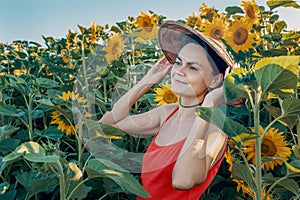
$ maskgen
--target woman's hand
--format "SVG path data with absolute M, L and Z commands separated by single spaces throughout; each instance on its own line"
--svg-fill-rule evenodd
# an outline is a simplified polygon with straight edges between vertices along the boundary
M 222 86 L 214 89 L 208 92 L 206 95 L 202 104 L 203 107 L 216 107 L 220 105 L 221 104 L 225 103 L 224 95 L 224 91 L 223 84 L 222 82 Z M 230 70 L 231 69 L 228 67 L 225 72 L 224 77 L 224 80 L 228 74 L 229 74 Z
M 224 95 L 223 90 L 223 86 L 220 87 L 212 90 L 213 91 L 208 92 L 202 104 L 203 107 L 216 107 L 221 104 L 225 103 Z
M 163 57 L 149 70 L 143 79 L 146 79 L 148 83 L 152 83 L 155 84 L 161 82 L 166 76 L 170 71 L 172 67 L 172 66 L 169 62 L 166 57 Z

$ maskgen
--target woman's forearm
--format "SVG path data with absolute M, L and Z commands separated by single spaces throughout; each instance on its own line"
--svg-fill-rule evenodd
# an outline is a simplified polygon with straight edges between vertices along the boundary
M 115 103 L 111 111 L 105 113 L 101 119 L 100 118 L 99 122 L 111 125 L 115 124 L 126 117 L 127 116 L 129 111 L 133 104 L 151 88 L 154 84 L 155 83 L 150 83 L 148 82 L 144 79 L 143 79 L 139 82 L 133 87 Z

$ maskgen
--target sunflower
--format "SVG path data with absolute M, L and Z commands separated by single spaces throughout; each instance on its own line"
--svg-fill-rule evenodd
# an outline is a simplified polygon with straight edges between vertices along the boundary
M 186 19 L 186 25 L 190 26 L 194 28 L 195 27 L 199 29 L 201 28 L 202 24 L 202 20 L 200 16 L 195 14 L 193 11 L 192 15 L 188 16 Z
M 167 83 L 163 85 L 159 88 L 157 88 L 154 90 L 155 94 L 156 92 L 154 101 L 158 103 L 157 106 L 159 106 L 172 103 L 178 103 L 179 101 L 179 97 L 171 91 L 171 85 L 168 83 Z
M 68 135 L 74 135 L 76 130 L 78 129 L 78 126 L 76 124 L 75 126 L 70 123 L 70 120 L 67 120 L 65 116 L 66 115 L 61 114 L 57 111 L 54 111 L 50 114 L 52 114 L 52 122 L 51 120 L 50 124 L 57 124 L 58 126 L 58 128 L 56 129 L 60 130 Z M 83 105 L 88 101 L 82 97 L 79 97 L 79 94 L 75 94 L 74 92 L 68 91 L 69 92 L 64 92 L 63 91 L 62 96 L 57 96 L 61 99 L 66 102 L 67 102 L 70 100 L 75 101 L 81 105 L 81 107 L 85 107 L 87 105 Z M 91 115 L 87 112 L 85 112 L 85 117 L 91 117 Z
M 229 165 L 228 171 L 231 172 L 232 172 L 233 166 L 233 162 L 234 158 L 232 156 L 233 150 L 230 150 L 229 147 L 224 156 L 226 161 Z
M 57 129 L 60 130 L 68 135 L 74 135 L 75 131 L 76 129 L 77 131 L 76 125 L 73 129 L 73 125 L 69 124 L 70 123 L 66 121 L 63 116 L 61 116 L 57 111 L 53 111 L 55 112 L 52 112 L 52 122 L 51 120 L 50 124 L 56 124 L 58 125 Z
M 154 38 L 157 34 L 158 31 L 156 21 L 157 23 L 157 16 L 154 14 L 147 14 L 141 11 L 140 14 L 141 15 L 137 17 L 134 23 L 136 25 L 138 33 L 138 37 L 139 36 L 144 39 L 149 39 Z
M 269 161 L 265 163 L 264 163 L 262 167 L 267 169 L 268 170 L 272 169 L 273 171 L 275 165 L 281 165 L 285 162 L 282 160 L 288 160 L 288 158 L 291 154 L 291 148 L 288 147 L 282 132 L 278 132 L 278 129 L 270 128 L 265 135 L 262 142 L 261 149 L 261 155 L 263 156 L 267 156 L 275 158 L 280 158 L 280 159 Z M 245 149 L 243 150 L 247 155 L 247 160 L 251 160 L 254 165 L 256 163 L 255 150 L 255 141 L 253 140 L 249 140 L 244 143 Z M 263 127 L 260 126 L 260 133 L 261 135 L 264 131 Z
M 204 18 L 210 22 L 212 22 L 212 20 L 217 14 L 216 10 L 212 7 L 207 6 L 207 4 L 203 2 L 201 7 L 199 8 L 200 14 L 201 17 Z
M 245 183 L 246 182 L 240 179 L 236 179 L 234 178 L 232 179 L 236 184 L 237 182 L 237 191 L 240 192 L 238 191 L 242 190 L 243 194 L 246 194 L 252 197 L 252 199 L 254 199 L 253 196 L 254 198 L 254 193 L 250 187 Z
M 75 100 L 80 103 L 85 103 L 88 101 L 82 97 L 78 98 L 79 96 L 79 94 L 75 94 L 74 92 L 68 91 L 69 92 L 64 92 L 63 91 L 62 96 L 57 96 L 61 99 L 65 101 L 68 101 L 69 99 L 73 101 L 75 101 Z
M 94 22 L 90 25 L 92 26 L 88 29 L 92 32 L 89 35 L 89 42 L 92 44 L 94 44 L 100 37 L 103 33 L 103 27 L 102 27 L 98 25 Z
M 78 43 L 79 41 L 79 39 L 77 33 L 75 33 L 71 28 L 70 30 L 69 28 L 68 33 L 66 40 L 66 49 L 70 51 L 74 48 L 78 47 L 77 41 Z
M 214 17 L 211 23 L 209 23 L 204 27 L 204 31 L 203 33 L 217 40 L 218 40 L 223 37 L 226 31 L 227 26 L 227 22 L 222 18 Z
M 122 53 L 124 47 L 124 43 L 122 39 L 122 37 L 118 32 L 117 34 L 111 35 L 107 41 L 106 47 L 105 47 L 102 49 L 106 52 L 105 57 L 107 62 L 110 63 L 114 60 L 118 58 Z
M 239 51 L 246 51 L 253 46 L 253 44 L 255 41 L 256 34 L 255 34 L 251 32 L 252 26 L 252 25 L 247 23 L 246 18 L 242 18 L 235 20 L 232 24 L 232 26 L 229 26 L 225 36 L 224 37 L 224 38 L 234 51 L 238 52 Z
M 241 5 L 243 8 L 246 14 L 247 21 L 250 22 L 255 23 L 259 22 L 260 17 L 260 13 L 259 6 L 257 5 L 255 0 L 248 1 L 242 0 L 242 4 Z
M 23 70 L 17 69 L 16 68 L 13 72 L 14 75 L 18 77 L 23 75 L 26 74 L 26 70 L 22 69 Z
M 237 191 L 240 191 L 242 189 L 243 194 L 248 194 L 248 195 L 253 197 L 254 193 L 253 193 L 251 188 L 242 180 L 240 179 L 236 179 L 232 177 L 232 174 L 231 176 L 232 180 L 236 183 L 237 183 Z M 226 160 L 226 161 L 229 165 L 228 171 L 232 173 L 233 167 L 234 156 L 232 156 L 233 154 L 233 150 L 228 149 L 225 154 L 224 156 Z

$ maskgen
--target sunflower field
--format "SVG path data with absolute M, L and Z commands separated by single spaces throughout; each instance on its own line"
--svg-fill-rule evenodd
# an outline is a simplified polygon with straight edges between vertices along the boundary
M 78 25 L 78 31 L 69 30 L 65 38 L 43 37 L 45 45 L 30 41 L 17 40 L 9 44 L 0 43 L 0 199 L 135 199 L 137 195 L 146 197 L 150 196 L 139 183 L 141 159 L 151 140 L 133 135 L 127 135 L 117 129 L 98 122 L 102 115 L 111 109 L 115 101 L 139 81 L 157 60 L 163 56 L 157 41 L 157 30 L 166 18 L 152 11 L 142 12 L 138 15 L 112 25 L 99 25 L 93 22 L 89 28 Z M 201 199 L 300 199 L 300 107 L 299 92 L 300 30 L 287 30 L 287 23 L 277 14 L 276 9 L 280 7 L 292 7 L 299 10 L 300 6 L 293 0 L 269 0 L 266 7 L 258 5 L 254 0 L 242 0 L 240 5 L 228 6 L 221 12 L 205 3 L 200 4 L 199 12 L 178 20 L 224 43 L 232 55 L 237 65 L 224 80 L 224 92 L 226 101 L 231 103 L 214 108 L 197 108 L 197 114 L 202 118 L 220 127 L 229 137 L 229 143 L 224 160 L 216 177 Z M 161 83 L 156 85 L 134 104 L 129 114 L 141 113 L 160 105 L 178 102 L 178 97 L 171 90 L 169 76 Z

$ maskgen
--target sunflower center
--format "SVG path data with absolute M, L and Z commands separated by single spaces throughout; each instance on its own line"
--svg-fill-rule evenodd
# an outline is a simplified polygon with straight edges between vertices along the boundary
M 233 40 L 235 44 L 240 45 L 244 44 L 247 41 L 248 37 L 248 31 L 244 28 L 239 28 L 238 30 L 234 32 L 233 36 Z
M 276 152 L 276 147 L 272 141 L 268 139 L 263 139 L 261 147 L 261 155 L 264 156 L 271 156 L 271 157 L 275 156 Z
M 254 9 L 252 6 L 250 7 L 246 10 L 246 12 L 247 16 L 252 19 L 254 19 L 255 18 Z
M 173 103 L 177 102 L 177 97 L 173 92 L 169 91 L 167 91 L 166 93 L 165 91 L 164 97 L 164 101 L 169 104 L 169 103 Z
M 147 27 L 145 28 L 149 27 L 152 27 L 151 20 L 151 18 L 144 18 L 143 23 L 143 27 Z
M 213 28 L 211 32 L 211 36 L 215 39 L 218 40 L 220 39 L 218 38 L 223 36 L 223 33 L 221 29 L 217 27 L 215 28 Z
M 116 44 L 113 44 L 112 49 L 112 54 L 116 54 L 117 53 L 119 48 L 119 44 L 118 43 L 114 43 Z

